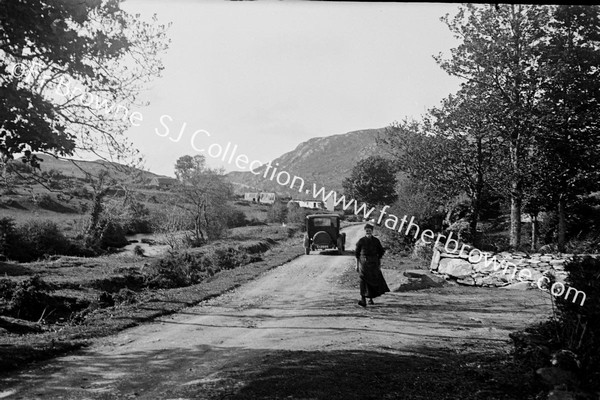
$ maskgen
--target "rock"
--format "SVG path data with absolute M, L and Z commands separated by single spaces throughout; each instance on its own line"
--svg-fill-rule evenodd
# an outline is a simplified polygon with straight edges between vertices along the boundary
M 555 265 L 561 265 L 565 263 L 565 260 L 563 259 L 554 259 L 556 260 L 551 260 L 549 261 L 550 265 L 554 266 Z
M 492 262 L 487 263 L 483 261 L 472 265 L 474 271 L 481 273 L 488 273 L 494 271 L 494 263 Z
M 416 278 L 420 279 L 424 276 L 427 276 L 428 274 L 426 271 L 417 269 L 415 270 L 407 270 L 403 272 L 403 274 L 405 277 L 412 278 Z
M 581 397 L 578 393 L 569 391 L 557 390 L 552 390 L 548 395 L 547 400 L 576 400 L 584 398 L 585 397 Z
M 540 261 L 545 262 L 549 262 L 553 260 L 554 259 L 553 257 L 548 255 L 545 255 L 540 257 Z
M 563 349 L 556 352 L 552 354 L 551 358 L 551 362 L 553 366 L 569 371 L 577 371 L 581 366 L 580 362 L 577 355 L 573 351 Z
M 527 282 L 517 282 L 519 283 L 515 283 L 504 286 L 500 289 L 519 290 L 527 290 L 531 288 L 530 284 Z
M 504 286 L 504 282 L 501 281 L 497 276 L 489 275 L 486 277 L 484 277 L 482 281 L 483 285 L 490 286 Z
M 438 272 L 457 278 L 462 278 L 471 275 L 474 271 L 472 265 L 468 261 L 461 259 L 456 259 L 448 258 L 446 259 L 442 259 L 440 263 L 438 268 Z
M 439 265 L 441 253 L 436 249 L 434 249 L 433 252 L 433 254 L 430 266 L 430 270 L 437 270 Z
M 544 253 L 549 253 L 553 252 L 554 249 L 553 248 L 551 245 L 543 245 L 538 251 L 543 254 Z
M 548 367 L 544 368 L 540 368 L 535 372 L 539 376 L 543 383 L 552 388 L 556 386 L 563 385 L 570 387 L 577 386 L 578 382 L 576 376 L 573 372 L 564 370 L 560 368 L 556 367 Z
M 428 273 L 422 270 L 408 270 L 404 272 L 404 276 L 409 278 L 407 283 L 401 284 L 398 288 L 394 288 L 393 292 L 401 292 L 425 289 L 435 287 L 443 287 L 446 283 L 445 279 Z
M 475 285 L 475 281 L 473 277 L 469 276 L 465 276 L 467 277 L 457 279 L 457 283 L 464 285 L 473 286 Z
M 536 282 L 541 278 L 542 278 L 543 274 L 540 272 L 534 269 L 530 269 L 532 277 L 529 279 L 528 280 Z

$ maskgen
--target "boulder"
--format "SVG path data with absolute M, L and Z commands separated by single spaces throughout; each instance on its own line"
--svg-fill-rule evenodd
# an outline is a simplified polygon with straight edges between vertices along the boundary
M 393 290 L 395 292 L 401 292 L 425 289 L 435 287 L 443 287 L 446 283 L 445 279 L 431 274 L 426 271 L 422 270 L 408 270 L 404 272 L 404 276 L 408 277 L 408 282 L 402 284 L 398 287 Z
M 473 286 L 477 283 L 476 282 L 474 278 L 470 276 L 465 276 L 467 277 L 457 279 L 457 281 L 456 282 L 463 285 Z
M 585 398 L 587 398 L 575 392 L 559 390 L 553 390 L 548 394 L 547 399 L 548 400 L 577 400 Z
M 467 261 L 459 258 L 457 259 L 452 259 L 448 258 L 446 259 L 442 259 L 439 265 L 438 270 L 439 273 L 446 274 L 452 277 L 458 278 L 462 278 L 471 275 L 474 271 L 472 265 Z
M 432 261 L 431 259 L 430 269 L 435 271 L 436 270 L 437 270 L 439 265 L 441 253 L 436 249 L 434 249 L 433 252 Z
M 472 264 L 474 271 L 481 273 L 489 273 L 493 271 L 494 271 L 494 263 L 492 262 L 487 263 L 484 261 L 474 264 Z
M 560 368 L 554 367 L 546 367 L 544 368 L 539 368 L 536 373 L 543 383 L 552 388 L 556 386 L 562 385 L 566 385 L 568 387 L 573 387 L 578 385 L 578 381 L 576 376 L 573 372 L 564 370 Z

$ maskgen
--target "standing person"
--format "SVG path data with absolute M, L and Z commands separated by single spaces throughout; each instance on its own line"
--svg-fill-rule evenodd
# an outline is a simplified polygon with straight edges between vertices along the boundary
M 366 298 L 369 297 L 369 304 L 375 304 L 372 299 L 390 291 L 381 271 L 381 259 L 385 251 L 378 238 L 373 236 L 373 225 L 367 223 L 364 228 L 366 234 L 356 244 L 355 254 L 356 260 L 356 270 L 359 274 L 360 280 L 360 291 L 361 299 L 358 303 L 361 307 L 366 307 Z

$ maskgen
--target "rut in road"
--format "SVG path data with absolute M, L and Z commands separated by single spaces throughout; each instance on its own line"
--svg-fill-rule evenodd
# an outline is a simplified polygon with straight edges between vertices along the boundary
M 341 284 L 340 279 L 344 274 L 354 273 L 355 259 L 351 252 L 341 256 L 313 254 L 296 259 L 235 290 L 174 315 L 160 318 L 155 322 L 127 330 L 115 336 L 99 340 L 97 344 L 79 353 L 57 359 L 6 380 L 4 393 L 7 398 L 81 399 L 88 398 L 170 398 L 183 388 L 206 387 L 223 369 L 235 364 L 237 368 L 250 370 L 256 368 L 248 354 L 253 351 L 316 351 L 371 350 L 404 354 L 413 354 L 422 348 L 442 348 L 466 343 L 481 346 L 505 345 L 509 332 L 539 317 L 535 305 L 542 306 L 538 297 L 522 294 L 508 296 L 494 291 L 492 297 L 482 302 L 477 301 L 478 290 L 468 297 L 444 292 L 389 293 L 377 300 L 378 305 L 364 309 L 357 305 L 358 288 Z M 347 248 L 351 249 L 362 234 L 362 226 L 347 227 Z M 384 270 L 391 288 L 399 275 L 398 271 Z M 509 308 L 521 316 L 516 320 L 513 313 L 506 313 Z

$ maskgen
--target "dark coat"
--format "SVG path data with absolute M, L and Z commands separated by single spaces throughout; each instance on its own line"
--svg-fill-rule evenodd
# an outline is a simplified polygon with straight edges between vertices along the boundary
M 390 291 L 381 271 L 380 262 L 381 257 L 384 255 L 385 251 L 379 240 L 375 237 L 369 238 L 365 236 L 356 243 L 355 255 L 359 263 L 360 291 L 362 296 L 373 298 L 377 297 L 385 293 Z

